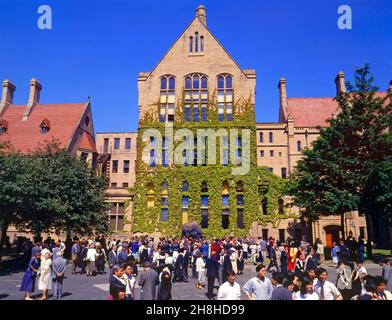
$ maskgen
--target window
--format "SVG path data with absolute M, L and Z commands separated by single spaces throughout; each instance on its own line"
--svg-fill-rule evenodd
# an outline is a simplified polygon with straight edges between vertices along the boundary
M 125 207 L 124 203 L 111 203 L 111 208 L 108 213 L 109 217 L 110 226 L 110 230 L 114 232 L 115 231 L 119 231 L 124 229 L 124 223 Z
M 120 148 L 120 138 L 115 138 L 114 141 L 114 148 L 115 150 L 119 150 Z
M 150 148 L 151 146 L 150 155 L 150 167 L 156 167 L 156 157 L 155 148 L 156 142 L 154 137 L 150 137 Z
M 168 221 L 169 209 L 169 203 L 168 190 L 168 186 L 167 182 L 164 182 L 161 187 L 161 220 L 162 222 L 166 222 Z
M 150 182 L 147 186 L 147 207 L 150 208 L 154 207 L 155 205 L 155 194 L 154 187 Z
M 8 122 L 5 120 L 0 119 L 0 135 L 5 134 L 7 130 L 8 126 Z
M 117 160 L 113 160 L 112 163 L 112 173 L 118 173 L 118 165 L 119 161 Z
M 41 134 L 46 134 L 49 130 L 49 128 L 45 126 L 41 126 L 40 130 Z
M 192 53 L 193 51 L 193 38 L 194 37 L 190 36 L 189 41 L 189 52 Z
M 197 32 L 195 32 L 195 52 L 198 52 L 199 50 L 199 33 Z
M 261 203 L 262 207 L 262 213 L 263 215 L 267 215 L 268 214 L 267 205 L 267 200 L 268 199 L 264 198 Z
M 228 182 L 225 182 L 222 187 L 222 206 L 226 207 L 229 206 L 229 198 L 230 190 Z
M 160 101 L 160 122 L 174 122 L 174 115 L 175 93 L 175 77 L 171 75 L 166 75 L 161 77 Z
M 209 197 L 207 195 L 203 195 L 202 197 L 201 195 L 201 206 L 204 207 L 208 207 L 209 205 Z
M 163 222 L 167 222 L 169 218 L 169 216 L 168 218 L 169 212 L 168 208 L 162 208 L 161 211 L 161 221 Z
M 130 171 L 130 161 L 128 160 L 124 160 L 123 167 L 123 172 L 125 173 L 129 173 Z
M 285 229 L 279 229 L 279 240 L 280 242 L 284 242 L 285 240 Z
M 123 183 L 122 186 L 124 188 L 128 188 L 129 187 L 129 183 Z
M 162 141 L 162 166 L 164 167 L 168 167 L 169 162 L 168 155 L 169 142 L 169 138 L 165 136 Z
M 208 228 L 208 214 L 209 200 L 207 183 L 205 182 L 203 182 L 201 188 L 201 228 L 206 229 L 204 228 Z
M 117 183 L 113 182 L 115 183 L 111 183 L 111 188 L 117 188 Z
M 49 120 L 45 118 L 40 125 L 40 132 L 41 134 L 45 134 L 49 132 L 50 128 L 50 122 Z
M 274 157 L 274 151 L 272 150 L 270 150 L 270 157 Z
M 230 222 L 229 216 L 230 214 L 229 209 L 226 209 L 222 210 L 222 228 L 226 230 L 227 229 L 229 228 Z
M 237 209 L 237 227 L 241 229 L 245 228 L 244 227 L 244 221 L 243 223 L 244 215 L 244 210 L 242 209 Z
M 260 157 L 264 157 L 264 151 L 262 149 L 260 152 Z
M 103 153 L 105 154 L 109 153 L 109 139 L 107 138 L 105 138 L 104 141 Z
M 242 195 L 237 195 L 237 206 L 244 206 L 244 196 Z
M 200 39 L 200 51 L 203 52 L 204 52 L 204 36 L 201 36 Z
M 199 122 L 201 118 L 203 122 L 207 121 L 207 114 L 208 92 L 208 79 L 206 75 L 200 74 L 190 74 L 185 79 L 185 121 L 190 122 L 192 118 L 194 122 Z M 201 117 L 199 116 L 201 112 Z
M 203 229 L 208 228 L 208 209 L 201 209 L 201 228 Z
M 273 168 L 269 167 L 271 168 L 268 168 L 268 171 L 272 173 L 273 173 Z
M 182 208 L 188 208 L 189 206 L 189 196 L 183 196 L 182 199 Z
M 299 140 L 297 143 L 297 151 L 300 152 L 301 152 L 302 148 L 301 142 Z
M 286 179 L 287 177 L 287 168 L 282 168 L 281 171 L 281 175 L 283 179 Z
M 131 148 L 131 138 L 126 138 L 125 141 L 125 148 L 126 150 L 130 150 Z
M 284 214 L 284 199 L 279 199 L 278 204 L 278 213 L 282 215 Z
M 268 240 L 268 229 L 262 229 L 262 235 L 264 240 Z
M 186 181 L 184 181 L 182 189 L 182 192 L 189 192 L 189 183 Z
M 363 239 L 365 239 L 365 227 L 361 227 L 359 228 L 360 230 L 360 237 Z
M 273 134 L 271 131 L 269 134 L 269 142 L 272 143 L 273 143 Z
M 260 132 L 259 135 L 259 139 L 260 143 L 263 143 L 263 138 L 264 138 L 263 136 L 263 132 Z
M 217 76 L 218 96 L 218 118 L 221 122 L 225 120 L 225 113 L 227 121 L 232 121 L 233 117 L 233 85 L 232 76 L 227 74 Z

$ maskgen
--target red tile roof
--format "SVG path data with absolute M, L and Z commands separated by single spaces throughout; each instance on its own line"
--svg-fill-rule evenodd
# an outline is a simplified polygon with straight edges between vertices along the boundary
M 88 132 L 84 131 L 80 140 L 78 147 L 78 149 L 89 152 L 96 153 L 97 153 L 97 151 L 94 137 L 91 136 Z
M 34 106 L 29 116 L 27 121 L 22 121 L 23 114 L 27 106 L 15 105 L 8 106 L 1 118 L 8 122 L 8 127 L 5 134 L 0 135 L 0 141 L 7 141 L 11 142 L 12 146 L 23 153 L 27 153 L 35 149 L 39 143 L 43 144 L 47 141 L 51 141 L 53 138 L 59 141 L 62 148 L 67 148 L 85 111 L 86 103 L 80 103 L 76 104 L 39 104 Z M 50 129 L 47 134 L 41 134 L 40 129 L 40 125 L 46 118 L 50 123 Z
M 331 97 L 326 98 L 288 98 L 288 102 L 287 115 L 291 115 L 293 118 L 295 127 L 307 127 L 326 126 L 330 125 L 325 121 L 333 116 L 331 115 L 336 112 L 338 108 L 338 103 Z M 375 96 L 378 97 L 385 97 L 386 92 L 377 92 Z

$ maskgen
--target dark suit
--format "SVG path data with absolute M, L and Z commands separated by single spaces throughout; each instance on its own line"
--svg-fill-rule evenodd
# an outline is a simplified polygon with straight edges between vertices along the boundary
M 217 259 L 216 256 L 212 256 L 212 257 L 207 259 L 206 264 L 206 270 L 207 268 L 206 274 L 208 282 L 208 288 L 207 297 L 210 299 L 214 298 L 213 297 L 213 292 L 215 280 L 217 277 L 219 282 L 219 264 Z
M 284 286 L 279 286 L 274 289 L 272 293 L 271 300 L 293 300 L 292 298 L 292 294 L 288 289 L 283 287 Z
M 222 274 L 222 283 L 226 282 L 227 280 L 227 275 L 233 271 L 233 270 L 230 258 L 227 254 L 225 254 L 224 259 Z
M 158 273 L 151 269 L 149 269 L 141 273 L 141 276 L 139 282 L 139 286 L 141 286 L 141 300 L 156 300 L 156 287 L 158 283 Z

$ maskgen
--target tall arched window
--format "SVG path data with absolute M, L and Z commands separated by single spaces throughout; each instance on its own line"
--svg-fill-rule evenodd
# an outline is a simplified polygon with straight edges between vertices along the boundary
M 229 197 L 230 191 L 228 182 L 227 181 L 223 183 L 222 190 L 222 228 L 224 229 L 228 229 L 230 224 L 229 217 L 230 212 L 229 205 Z
M 167 122 L 165 121 L 174 122 L 174 115 L 175 93 L 175 77 L 171 75 L 166 75 L 161 77 L 160 101 L 160 122 Z
M 271 131 L 269 134 L 269 142 L 272 143 L 273 143 L 273 134 Z
M 189 185 L 187 181 L 185 181 L 183 182 L 182 191 L 182 220 L 183 224 L 184 224 L 188 223 L 189 219 L 188 209 L 189 207 Z
M 260 143 L 263 143 L 264 136 L 263 138 L 263 132 L 261 132 L 260 131 L 259 136 Z
M 152 183 L 149 183 L 147 186 L 147 207 L 150 208 L 154 207 L 155 205 L 155 194 L 154 187 Z
M 204 36 L 201 36 L 200 39 L 200 51 L 203 52 L 204 52 Z
M 209 222 L 208 212 L 209 208 L 209 199 L 207 183 L 205 182 L 203 182 L 201 188 L 201 228 L 204 228 L 202 229 L 208 228 Z
M 217 76 L 218 96 L 218 120 L 222 122 L 225 120 L 225 113 L 227 121 L 232 121 L 233 107 L 233 85 L 232 76 L 227 74 Z
M 162 166 L 164 167 L 168 167 L 168 161 L 169 163 L 168 154 L 169 142 L 169 138 L 168 136 L 164 136 L 162 140 Z
M 156 142 L 155 137 L 150 137 L 150 167 L 156 167 Z
M 203 122 L 207 121 L 208 92 L 208 79 L 206 75 L 200 74 L 192 74 L 185 77 L 185 121 L 190 122 L 192 118 L 194 122 L 200 122 L 200 117 Z
M 240 181 L 238 181 L 236 186 L 236 190 L 237 196 L 236 194 L 237 206 L 237 227 L 241 229 L 245 228 L 244 227 L 244 190 L 243 183 Z
M 189 41 L 189 52 L 192 53 L 193 51 L 193 36 L 190 36 Z
M 300 152 L 301 152 L 302 148 L 302 146 L 301 141 L 297 141 L 297 151 Z
M 162 184 L 161 191 L 161 221 L 163 222 L 167 222 L 169 217 L 169 201 L 168 186 L 167 182 L 165 182 Z
M 198 52 L 199 50 L 199 33 L 197 32 L 195 32 L 195 52 Z

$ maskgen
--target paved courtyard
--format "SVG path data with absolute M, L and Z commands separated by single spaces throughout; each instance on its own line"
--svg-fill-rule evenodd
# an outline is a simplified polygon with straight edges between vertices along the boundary
M 72 275 L 70 265 L 66 272 L 66 278 L 64 281 L 64 295 L 63 300 L 107 300 L 109 287 L 108 280 L 108 273 L 104 275 L 98 275 L 94 277 L 88 277 L 85 275 Z M 23 271 L 16 272 L 4 273 L 0 275 L 0 299 L 11 300 L 19 300 L 23 299 L 24 293 L 19 290 L 23 275 Z M 189 283 L 173 283 L 172 294 L 174 300 L 206 300 L 206 289 L 195 289 L 196 279 L 189 277 Z M 244 274 L 237 277 L 237 281 L 242 287 L 246 281 L 255 275 L 255 268 L 251 263 L 245 266 Z M 376 275 L 381 274 L 381 268 L 376 264 L 370 263 L 365 265 L 369 274 Z M 336 269 L 327 263 L 326 268 L 329 273 L 329 280 L 335 283 L 336 275 Z M 140 296 L 140 289 L 137 285 L 136 294 L 138 300 Z M 40 292 L 36 291 L 33 297 L 36 298 L 40 297 Z M 217 293 L 218 283 L 216 282 L 216 288 L 214 293 Z M 272 276 L 269 272 L 268 277 Z M 244 295 L 242 298 L 245 299 Z

